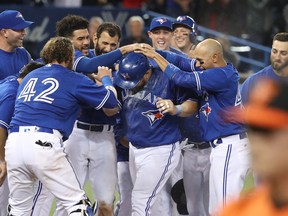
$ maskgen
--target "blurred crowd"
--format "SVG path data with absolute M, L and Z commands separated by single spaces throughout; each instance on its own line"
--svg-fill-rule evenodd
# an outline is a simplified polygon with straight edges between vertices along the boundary
M 194 18 L 198 24 L 208 28 L 255 42 L 263 45 L 270 46 L 271 44 L 272 38 L 275 33 L 288 31 L 288 5 L 287 0 L 244 0 L 240 1 L 236 0 L 124 0 L 120 1 L 112 0 L 32 0 L 1 0 L 1 4 L 25 4 L 45 6 L 70 7 L 95 6 L 100 6 L 108 8 L 138 8 L 150 10 L 176 18 L 179 14 L 188 15 Z

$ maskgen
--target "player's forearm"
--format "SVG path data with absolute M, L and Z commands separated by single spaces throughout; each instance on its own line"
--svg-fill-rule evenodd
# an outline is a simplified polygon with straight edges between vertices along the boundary
M 179 69 L 179 68 L 172 64 L 169 64 L 166 68 L 164 72 L 164 74 L 168 76 L 168 78 L 174 82 L 177 86 L 188 88 L 196 89 L 197 87 L 197 80 L 195 74 L 197 72 L 186 72 Z
M 157 50 L 158 53 L 162 56 L 170 63 L 177 66 L 178 67 L 182 70 L 187 71 L 193 71 L 197 70 L 196 67 L 196 59 L 191 59 L 191 58 L 178 55 L 175 53 L 167 51 L 161 50 Z
M 155 52 L 152 58 L 153 58 L 163 72 L 164 72 L 166 68 L 169 63 L 166 59 L 159 54 L 160 53 Z
M 176 112 L 179 117 L 188 117 L 192 115 L 197 111 L 197 106 L 198 108 L 197 102 L 191 101 L 192 100 L 188 100 L 184 102 L 180 105 L 176 105 Z
M 92 73 L 97 72 L 98 68 L 98 66 L 110 66 L 112 65 L 123 56 L 120 50 L 118 48 L 117 50 L 95 57 L 91 58 L 85 57 L 80 60 L 77 65 L 75 70 L 78 71 L 80 71 L 84 73 Z

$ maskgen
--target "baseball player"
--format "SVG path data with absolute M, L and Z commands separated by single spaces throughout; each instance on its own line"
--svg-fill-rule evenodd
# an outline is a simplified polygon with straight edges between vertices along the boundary
M 0 81 L 11 75 L 18 75 L 22 67 L 31 61 L 31 57 L 27 50 L 22 47 L 23 43 L 23 39 L 25 35 L 25 28 L 29 27 L 34 22 L 27 21 L 23 18 L 22 14 L 18 11 L 12 10 L 4 10 L 0 15 L 0 60 Z M 0 215 L 6 215 L 6 211 L 8 203 L 9 190 L 7 181 L 0 187 Z
M 273 41 L 270 57 L 271 65 L 268 66 L 258 72 L 254 74 L 245 81 L 242 85 L 241 89 L 241 93 L 243 104 L 247 104 L 246 103 L 248 99 L 249 93 L 255 84 L 259 79 L 266 78 L 270 78 L 276 80 L 283 79 L 283 78 L 287 79 L 288 75 L 288 33 L 286 32 L 281 32 L 283 33 L 278 33 L 274 36 Z
M 5 191 L 9 194 L 8 184 L 6 178 L 7 171 L 6 167 L 5 154 L 4 148 L 7 137 L 8 132 L 8 128 L 13 114 L 16 95 L 19 84 L 26 75 L 33 70 L 43 66 L 44 65 L 39 63 L 31 62 L 21 69 L 21 73 L 18 78 L 15 76 L 10 76 L 0 81 L 1 90 L 0 95 L 1 100 L 0 103 L 0 160 L 0 186 L 3 185 L 4 179 L 8 187 L 3 187 Z M 2 208 L 1 207 L 0 215 L 7 215 L 7 209 L 8 203 Z M 4 193 L 0 193 L 3 200 L 5 197 Z M 6 201 L 8 202 L 8 196 Z
M 187 210 L 190 216 L 209 216 L 209 181 L 210 159 L 211 148 L 209 142 L 205 142 L 200 129 L 199 112 L 196 112 L 193 116 L 180 119 L 180 127 L 183 138 L 186 139 L 187 143 L 183 148 L 183 180 L 187 203 Z M 190 51 L 193 50 L 196 42 L 197 30 L 197 24 L 190 16 L 179 16 L 173 24 L 174 34 L 176 44 L 182 52 L 186 53 L 188 57 Z M 184 209 L 177 209 L 181 211 L 184 212 Z
M 260 80 L 255 85 L 249 95 L 248 101 L 246 104 L 247 109 L 238 110 L 232 109 L 227 117 L 229 121 L 245 122 L 248 126 L 248 135 L 249 135 L 252 166 L 255 171 L 264 181 L 250 193 L 234 203 L 230 204 L 222 211 L 216 215 L 225 216 L 255 215 L 268 216 L 281 216 L 288 215 L 288 204 L 287 200 L 288 194 L 288 177 L 287 173 L 288 167 L 288 162 L 287 158 L 288 150 L 288 109 L 287 98 L 288 86 L 287 82 L 271 80 Z
M 9 215 L 30 215 L 33 195 L 31 188 L 35 179 L 39 179 L 43 184 L 62 204 L 70 215 L 94 215 L 93 211 L 97 211 L 97 205 L 92 210 L 92 205 L 81 188 L 63 148 L 62 140 L 68 139 L 75 121 L 80 109 L 80 104 L 87 104 L 98 109 L 103 108 L 108 114 L 112 115 L 118 112 L 118 102 L 112 90 L 106 89 L 113 89 L 112 82 L 109 76 L 111 76 L 111 71 L 104 67 L 99 67 L 98 76 L 102 81 L 103 85 L 98 86 L 88 78 L 81 74 L 70 72 L 73 65 L 73 56 L 74 49 L 70 40 L 62 37 L 57 37 L 49 40 L 45 45 L 41 52 L 41 57 L 47 65 L 34 71 L 27 75 L 20 85 L 18 90 L 15 108 L 14 115 L 10 124 L 10 132 L 5 146 L 8 177 L 8 181 L 10 190 L 9 203 Z
M 169 62 L 147 45 L 143 45 L 143 53 L 152 58 L 157 62 L 161 69 L 169 78 L 175 84 L 183 87 L 190 88 L 198 94 L 201 98 L 199 110 L 200 126 L 203 133 L 203 137 L 205 141 L 209 142 L 212 147 L 210 159 L 211 164 L 209 180 L 209 211 L 211 215 L 214 212 L 225 205 L 228 200 L 239 196 L 244 184 L 244 180 L 249 169 L 249 164 L 247 144 L 248 142 L 246 131 L 243 125 L 234 123 L 226 123 L 220 113 L 220 111 L 229 106 L 241 106 L 241 99 L 239 83 L 239 76 L 237 70 L 230 64 L 225 62 L 221 45 L 218 41 L 211 39 L 206 39 L 197 45 L 195 49 L 195 59 L 187 59 L 186 66 L 188 65 L 193 68 L 198 67 L 203 70 L 190 73 L 185 72 Z M 165 53 L 168 55 L 167 59 L 173 60 L 170 53 Z M 174 59 L 181 59 L 181 56 L 174 55 Z
M 88 107 L 82 107 L 81 113 L 77 119 L 72 133 L 69 139 L 64 143 L 66 151 L 70 158 L 76 174 L 80 182 L 81 188 L 83 188 L 89 178 L 95 199 L 99 201 L 99 214 L 101 214 L 109 216 L 113 214 L 113 205 L 117 180 L 116 165 L 116 152 L 113 128 L 116 122 L 116 116 L 108 117 L 102 110 L 98 110 Z M 119 41 L 121 37 L 121 30 L 115 23 L 105 22 L 98 27 L 94 40 L 95 40 L 95 49 L 90 51 L 89 56 L 93 57 L 108 53 L 118 48 Z M 63 216 L 66 214 L 58 207 L 55 214 Z
M 74 45 L 75 49 L 75 62 L 72 69 L 84 73 L 92 73 L 97 72 L 99 66 L 112 66 L 118 60 L 122 58 L 122 55 L 135 50 L 139 48 L 139 44 L 133 44 L 124 46 L 117 49 L 111 52 L 96 57 L 90 58 L 86 56 L 89 55 L 89 48 L 90 44 L 88 27 L 89 25 L 89 21 L 83 17 L 76 15 L 69 15 L 57 22 L 56 26 L 56 30 L 57 36 L 67 37 L 67 38 L 71 39 Z
M 192 114 L 196 109 L 197 103 L 191 100 L 183 94 L 179 95 L 180 91 L 156 68 L 151 68 L 148 60 L 144 55 L 135 53 L 128 53 L 119 64 L 119 70 L 114 79 L 114 83 L 123 89 L 120 96 L 123 102 L 121 113 L 124 128 L 126 136 L 129 141 L 129 168 L 133 184 L 132 197 L 132 216 L 151 215 L 151 210 L 156 200 L 159 193 L 178 164 L 181 153 L 179 142 L 181 138 L 180 132 L 178 126 L 178 116 L 187 116 Z M 179 104 L 178 108 L 173 104 Z M 181 113 L 177 110 L 184 110 Z
M 153 48 L 160 50 L 168 50 L 172 52 L 182 56 L 186 56 L 186 54 L 181 52 L 177 49 L 173 48 L 171 42 L 173 38 L 173 33 L 172 22 L 169 18 L 159 16 L 152 19 L 149 29 L 148 34 L 151 40 L 152 40 L 152 44 Z M 176 214 L 177 210 L 175 204 L 171 198 L 170 193 L 172 187 L 178 180 L 183 178 L 183 159 L 181 154 L 178 166 L 176 168 L 165 186 L 158 197 L 157 204 L 155 204 L 153 210 L 152 208 L 153 215 L 165 215 Z M 150 63 L 154 68 L 159 67 L 153 59 L 149 59 Z
M 188 16 L 178 16 L 172 26 L 173 28 L 173 32 L 175 43 L 179 50 L 180 50 L 188 56 L 192 56 L 197 40 L 197 36 L 198 28 L 196 23 L 192 17 Z
M 1 60 L 0 65 L 0 80 L 1 80 L 11 75 L 19 75 L 19 72 L 22 67 L 31 61 L 31 57 L 27 50 L 23 46 L 23 39 L 26 33 L 24 29 L 33 24 L 33 22 L 24 20 L 23 16 L 19 11 L 13 10 L 4 10 L 0 15 L 0 56 Z M 9 68 L 9 70 L 6 69 Z

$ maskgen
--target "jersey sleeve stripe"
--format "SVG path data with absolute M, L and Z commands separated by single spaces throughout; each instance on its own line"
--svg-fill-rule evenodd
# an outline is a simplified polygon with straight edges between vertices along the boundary
M 106 95 L 100 104 L 96 107 L 94 108 L 98 110 L 102 108 L 102 107 L 106 102 L 108 99 L 110 95 L 110 90 L 107 90 L 107 94 Z
M 5 122 L 1 120 L 0 121 L 0 126 L 4 126 L 4 128 L 6 128 L 8 130 L 9 125 Z
M 192 72 L 193 71 L 196 71 L 196 68 L 194 66 L 196 62 L 196 59 L 192 59 L 190 63 L 191 67 Z
M 82 56 L 78 58 L 74 61 L 74 63 L 72 69 L 74 71 L 76 71 L 77 66 L 80 60 L 86 56 Z
M 196 81 L 197 89 L 199 92 L 201 89 L 201 84 L 199 76 L 197 72 L 194 72 L 195 77 Z

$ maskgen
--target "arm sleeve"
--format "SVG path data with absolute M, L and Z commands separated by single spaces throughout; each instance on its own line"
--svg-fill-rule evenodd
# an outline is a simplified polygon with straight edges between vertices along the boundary
M 13 115 L 15 102 L 15 96 L 10 96 L 5 99 L 2 103 L 0 107 L 0 127 L 4 128 L 4 129 L 8 130 L 9 125 Z
M 178 67 L 182 70 L 187 71 L 197 71 L 200 69 L 196 67 L 196 59 L 188 58 L 190 57 L 185 57 L 169 51 L 159 50 L 156 51 L 161 55 L 170 63 L 177 66 Z
M 117 50 L 98 56 L 91 58 L 89 58 L 85 56 L 81 56 L 76 59 L 74 63 L 73 68 L 74 71 L 78 71 L 84 73 L 92 73 L 97 72 L 98 68 L 98 66 L 112 66 L 116 61 L 122 57 L 122 54 L 120 50 L 118 48 Z
M 97 110 L 103 108 L 101 107 L 108 108 L 114 108 L 118 106 L 119 106 L 120 102 L 117 100 L 115 96 L 111 90 L 107 90 L 103 85 L 99 86 L 96 85 L 93 81 L 88 78 L 84 76 L 83 75 L 81 83 L 79 82 L 75 90 L 76 97 L 82 102 L 83 102 L 93 107 Z
M 164 72 L 176 85 L 187 88 L 191 88 L 195 90 L 197 92 L 202 92 L 203 90 L 216 92 L 221 91 L 227 87 L 229 81 L 226 74 L 223 69 L 217 68 L 212 68 L 204 71 L 186 72 L 181 70 L 177 67 L 171 64 L 169 64 L 166 68 Z

